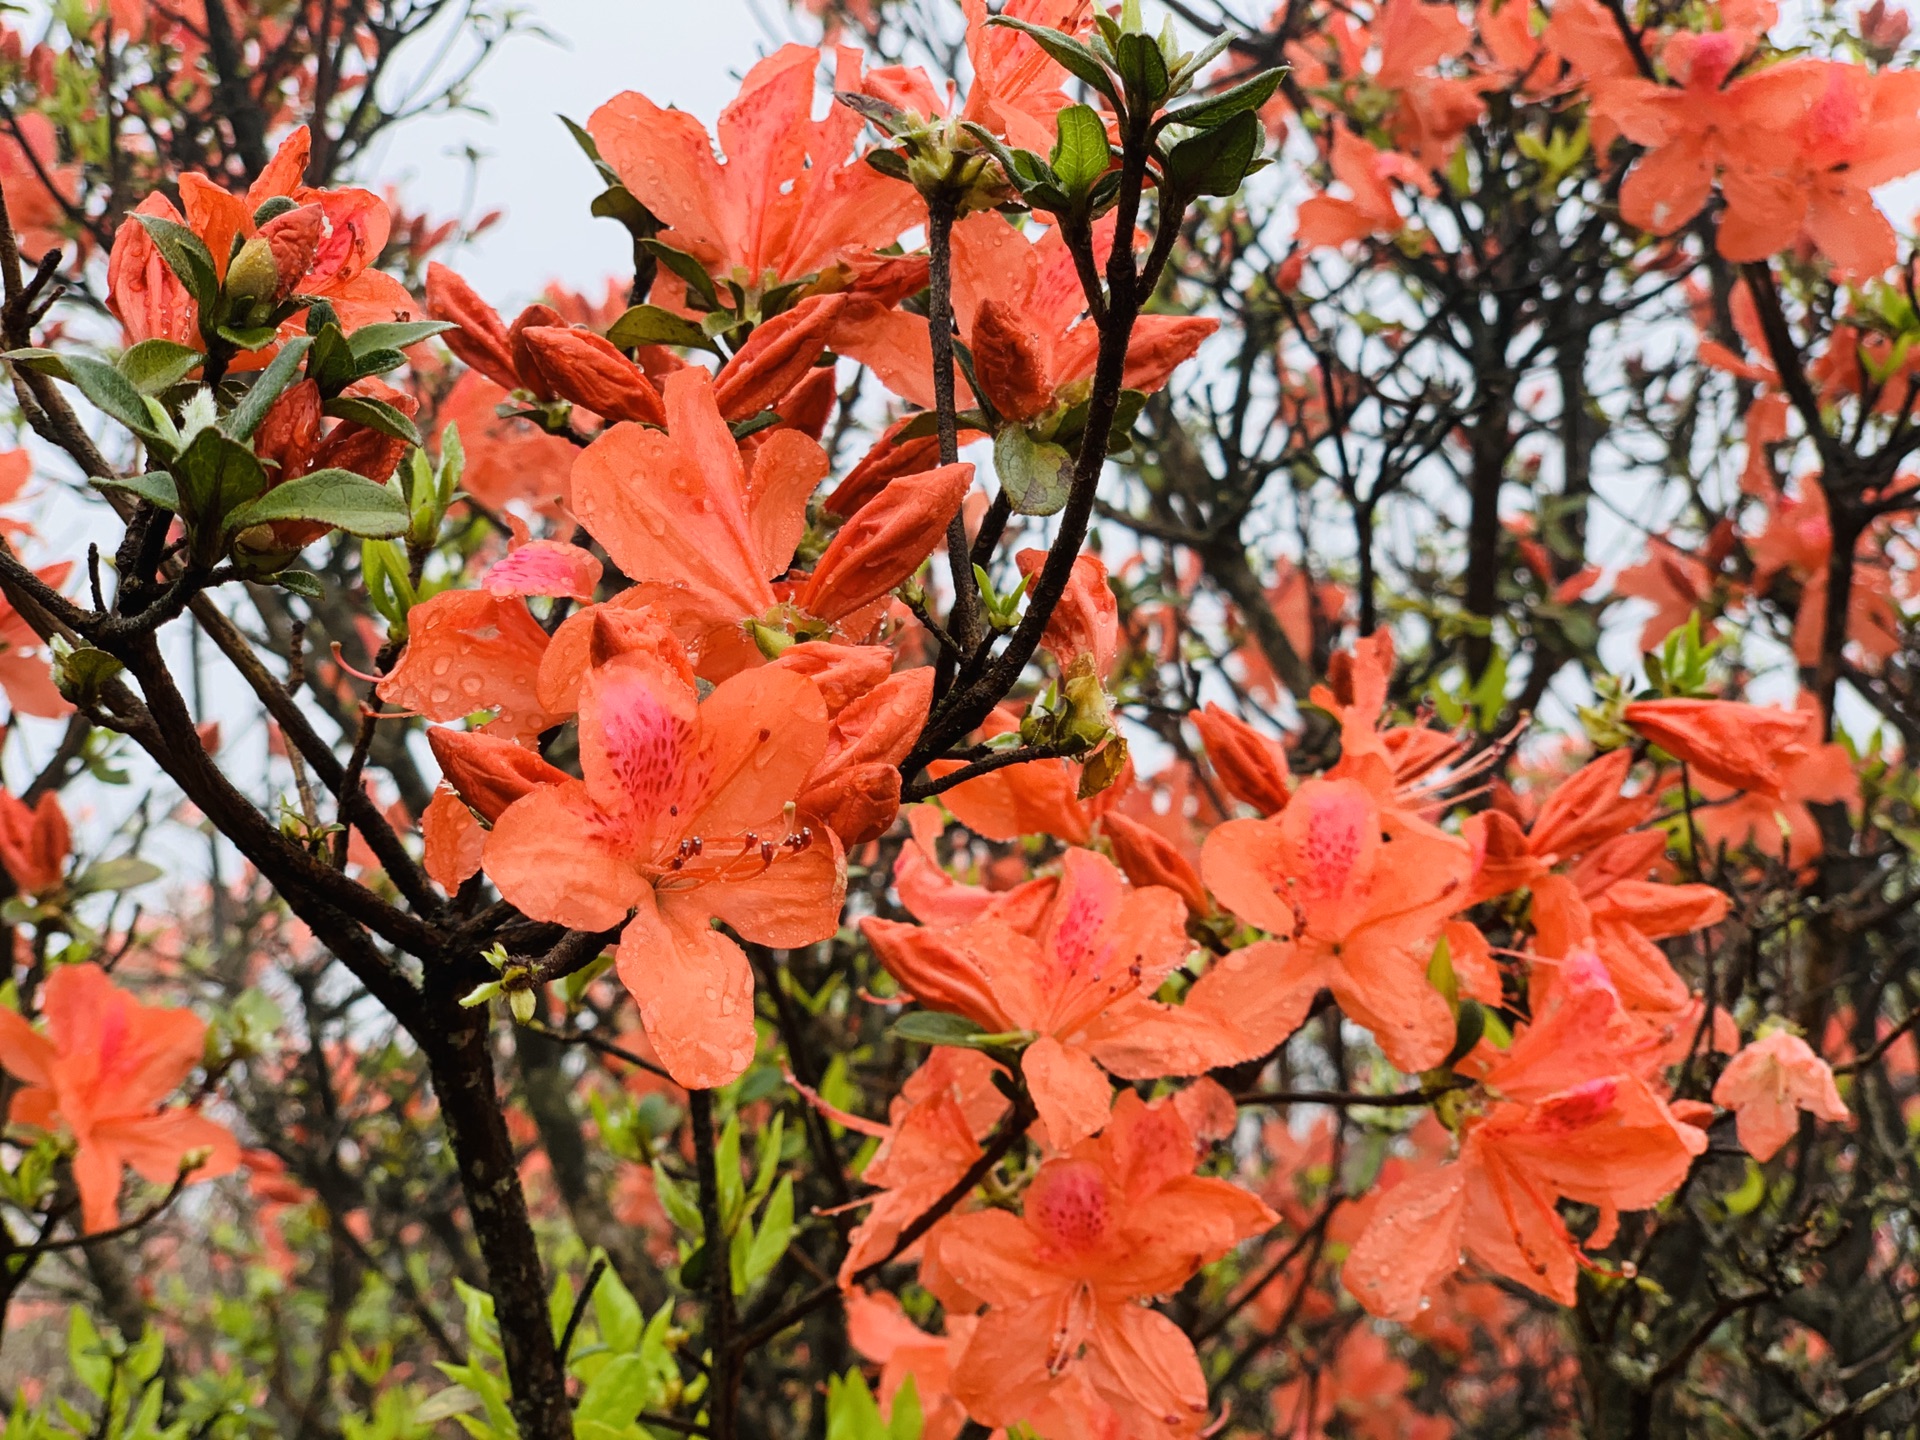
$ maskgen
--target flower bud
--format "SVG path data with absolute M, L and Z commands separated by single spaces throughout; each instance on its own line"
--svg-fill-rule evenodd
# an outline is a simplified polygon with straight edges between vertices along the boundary
M 226 278 L 225 290 L 229 300 L 244 309 L 271 299 L 278 288 L 280 277 L 272 246 L 264 236 L 256 235 L 244 243 L 229 265 Z

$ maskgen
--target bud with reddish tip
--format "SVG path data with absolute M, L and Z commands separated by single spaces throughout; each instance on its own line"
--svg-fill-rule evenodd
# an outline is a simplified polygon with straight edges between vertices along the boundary
M 609 420 L 638 422 L 664 428 L 667 416 L 660 396 L 643 372 L 606 339 L 585 330 L 557 326 L 520 328 L 515 331 L 516 354 L 525 357 L 538 375 L 542 387 Z
M 514 802 L 535 789 L 565 782 L 570 777 L 531 750 L 495 736 L 434 726 L 427 729 L 429 743 L 446 779 L 470 807 L 491 824 Z
M 326 213 L 319 204 L 308 204 L 286 211 L 265 223 L 248 245 L 263 240 L 269 249 L 278 277 L 271 298 L 281 300 L 294 293 L 312 268 L 327 231 Z
M 715 378 L 714 398 L 722 417 L 730 421 L 744 420 L 769 408 L 807 377 L 827 347 L 829 333 L 846 301 L 844 294 L 812 297 L 760 326 Z
M 1195 915 L 1206 916 L 1212 909 L 1198 871 L 1171 841 L 1148 826 L 1116 811 L 1110 811 L 1100 818 L 1100 829 L 1107 838 L 1117 863 L 1134 887 L 1162 886 L 1177 892 Z
M 1204 709 L 1191 712 L 1189 717 L 1198 730 L 1209 761 L 1222 786 L 1236 798 L 1270 817 L 1285 808 L 1291 791 L 1287 758 L 1281 745 L 1210 701 Z
M 972 482 L 973 465 L 961 462 L 897 479 L 840 528 L 795 601 L 805 611 L 826 620 L 836 620 L 883 596 L 913 573 L 939 543 Z
M 1040 338 L 1011 307 L 998 299 L 988 299 L 978 307 L 969 335 L 974 364 L 974 374 L 981 392 L 1003 419 L 1021 424 L 1041 414 L 1052 406 L 1053 392 L 1049 360 Z
M 521 384 L 513 358 L 507 329 L 497 313 L 457 273 L 435 261 L 428 266 L 426 288 L 428 313 L 435 319 L 449 322 L 458 327 L 442 336 L 449 349 L 469 367 L 511 391 Z
M 1118 647 L 1118 608 L 1104 563 L 1095 554 L 1083 553 L 1077 555 L 1067 584 L 1039 642 L 1059 661 L 1063 671 L 1082 655 L 1090 657 L 1096 674 L 1104 678 L 1110 672 Z M 1048 552 L 1032 548 L 1019 551 L 1015 558 L 1022 575 L 1034 580 L 1044 566 Z

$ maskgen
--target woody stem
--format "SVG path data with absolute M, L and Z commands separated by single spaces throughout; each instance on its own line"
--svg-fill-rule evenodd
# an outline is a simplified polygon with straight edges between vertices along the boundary
M 711 1090 L 690 1090 L 690 1116 L 695 1152 L 708 1287 L 707 1340 L 711 1367 L 708 1392 L 708 1433 L 714 1440 L 732 1440 L 735 1434 L 736 1362 L 732 1341 L 733 1317 L 730 1248 L 724 1229 L 719 1198 Z
M 1145 118 L 1131 121 L 1124 138 L 1113 242 L 1106 267 L 1106 312 L 1096 318 L 1100 338 L 1086 421 L 1056 536 L 1033 586 L 1027 608 L 1006 646 L 972 682 L 937 701 L 933 716 L 901 770 L 908 780 L 960 738 L 979 725 L 1012 688 L 1038 646 L 1050 618 L 1065 591 L 1089 525 L 1106 459 L 1109 431 L 1118 410 L 1132 330 L 1146 292 L 1167 257 L 1179 222 L 1179 210 L 1170 206 L 1159 216 L 1160 229 L 1143 275 L 1131 237 L 1135 232 L 1146 178 L 1149 143 Z M 977 660 L 987 654 L 985 641 L 975 648 Z
M 951 272 L 951 238 L 956 206 L 953 197 L 943 191 L 928 195 L 929 287 L 928 307 L 939 461 L 942 466 L 958 463 Z M 963 506 L 948 522 L 947 547 L 954 598 L 947 628 L 961 655 L 970 654 L 982 641 L 978 588 L 973 574 Z M 936 694 L 944 693 L 952 680 L 956 656 L 943 650 L 936 671 Z

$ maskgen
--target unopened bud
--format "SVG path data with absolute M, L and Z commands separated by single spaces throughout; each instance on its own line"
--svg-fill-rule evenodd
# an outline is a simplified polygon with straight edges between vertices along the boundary
M 228 267 L 225 289 L 229 298 L 246 306 L 271 299 L 278 288 L 280 277 L 272 247 L 267 239 L 257 235 L 244 243 Z

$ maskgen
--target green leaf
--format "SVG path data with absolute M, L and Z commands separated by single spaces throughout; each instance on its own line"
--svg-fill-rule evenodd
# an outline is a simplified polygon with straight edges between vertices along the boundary
M 994 441 L 994 466 L 1015 513 L 1036 516 L 1052 515 L 1064 508 L 1070 495 L 1073 458 L 1064 447 L 1049 441 L 1038 441 L 1021 425 L 1007 425 Z
M 601 156 L 597 143 L 585 128 L 563 113 L 556 116 L 565 126 L 576 143 L 594 165 L 603 179 L 610 185 L 619 183 L 619 175 Z
M 891 1028 L 891 1033 L 900 1038 L 929 1045 L 965 1046 L 985 1032 L 982 1026 L 968 1018 L 944 1012 L 925 1010 L 914 1010 L 903 1015 Z
M 1201 129 L 1210 129 L 1245 112 L 1259 110 L 1271 98 L 1286 73 L 1286 67 L 1278 67 L 1260 73 L 1213 96 L 1173 110 L 1162 116 L 1158 123 L 1162 125 L 1180 125 Z
M 251 352 L 262 350 L 275 342 L 280 333 L 277 326 L 270 324 L 239 326 L 219 325 L 216 330 L 218 337 L 239 348 Z
M 631 1352 L 639 1348 L 645 1318 L 636 1300 L 617 1274 L 610 1268 L 603 1273 L 593 1293 L 592 1302 L 596 1325 L 603 1343 L 617 1353 Z
M 163 217 L 135 212 L 133 218 L 141 223 L 163 259 L 193 297 L 204 315 L 219 295 L 219 284 L 213 257 L 200 237 L 186 226 Z
M 718 1197 L 722 1227 L 729 1235 L 735 1231 L 744 1215 L 745 1186 L 741 1166 L 741 1140 L 737 1114 L 728 1119 L 714 1149 Z
M 222 429 L 232 439 L 243 442 L 251 439 L 273 405 L 291 385 L 305 357 L 315 343 L 303 335 L 288 342 L 258 376 L 223 422 Z
M 64 360 L 71 381 L 92 404 L 128 429 L 144 438 L 153 439 L 159 436 L 140 393 L 129 379 L 111 364 L 87 356 L 71 355 Z
M 104 1398 L 112 1377 L 113 1363 L 106 1350 L 102 1337 L 83 1307 L 76 1306 L 70 1311 L 68 1331 L 68 1357 L 73 1374 L 94 1395 Z
M 357 363 L 350 346 L 337 324 L 327 324 L 310 331 L 314 340 L 307 373 L 321 388 L 323 395 L 332 396 L 357 378 Z
M 1089 106 L 1071 105 L 1062 109 L 1057 116 L 1057 136 L 1051 159 L 1051 168 L 1068 195 L 1076 199 L 1083 197 L 1109 168 L 1111 152 L 1106 128 L 1098 113 Z
M 440 321 L 378 323 L 361 327 L 346 336 L 350 351 L 356 358 L 363 359 L 378 350 L 404 351 L 435 336 L 457 327 L 450 322 Z
M 781 1179 L 756 1230 L 745 1258 L 744 1275 L 745 1287 L 750 1288 L 768 1275 L 788 1248 L 794 1232 L 794 1206 L 792 1176 Z
M 166 872 L 159 866 L 134 856 L 125 856 L 94 863 L 72 881 L 72 889 L 77 893 L 117 892 L 136 888 L 162 878 Z
M 661 344 L 697 348 L 717 352 L 717 346 L 698 324 L 656 305 L 643 304 L 630 307 L 607 331 L 607 339 L 618 348 L 630 349 L 643 344 Z
M 657 1159 L 653 1164 L 656 1191 L 666 1212 L 677 1228 L 689 1236 L 698 1237 L 704 1231 L 697 1201 L 685 1187 L 668 1175 Z
M 124 491 L 151 502 L 161 509 L 176 513 L 181 509 L 174 476 L 162 471 L 155 471 L 123 479 L 95 477 L 92 482 L 97 488 Z
M 319 575 L 298 568 L 278 571 L 273 578 L 274 582 L 291 593 L 310 600 L 319 600 L 325 595 L 325 586 Z
M 656 1379 L 653 1369 L 640 1355 L 620 1354 L 613 1357 L 584 1389 L 573 1416 L 576 1424 L 603 1424 L 619 1435 L 630 1433 L 627 1428 L 640 1411 L 649 1407 L 655 1399 Z
M 1181 196 L 1230 196 L 1237 191 L 1259 156 L 1264 136 L 1260 121 L 1250 110 L 1175 145 L 1166 157 L 1165 170 L 1170 188 Z
M 232 511 L 252 500 L 267 488 L 267 476 L 260 462 L 246 446 L 213 427 L 198 432 L 173 468 L 182 504 L 180 512 L 195 527 L 205 527 L 211 538 L 203 543 L 213 545 L 222 520 Z
M 186 379 L 206 359 L 202 352 L 170 340 L 155 338 L 139 342 L 124 353 L 116 366 L 142 396 L 158 394 Z
M 421 443 L 418 429 L 409 417 L 389 403 L 365 397 L 339 396 L 324 403 L 323 414 L 358 424 L 408 444 L 417 445 Z
M 697 258 L 655 239 L 648 239 L 641 242 L 643 248 L 670 271 L 680 278 L 710 309 L 719 306 L 718 294 L 711 275 Z
M 917 1392 L 916 1376 L 908 1374 L 894 1394 L 888 1426 L 888 1440 L 921 1440 L 924 1427 L 924 1414 Z
M 1017 30 L 1031 38 L 1042 50 L 1070 73 L 1095 89 L 1117 105 L 1122 100 L 1112 76 L 1090 48 L 1062 32 L 1027 21 L 1003 15 L 990 17 L 988 24 Z
M 410 517 L 404 502 L 393 490 L 348 470 L 329 468 L 282 483 L 228 517 L 228 528 L 235 530 L 275 521 L 309 521 L 328 525 L 365 538 L 387 538 L 403 533 Z
M 1116 67 L 1125 86 L 1127 104 L 1142 113 L 1152 110 L 1164 100 L 1170 87 L 1170 75 L 1158 41 L 1150 35 L 1136 32 L 1122 35 L 1115 49 Z
M 71 383 L 71 378 L 61 353 L 41 347 L 24 347 L 3 352 L 5 358 L 19 367 Z

